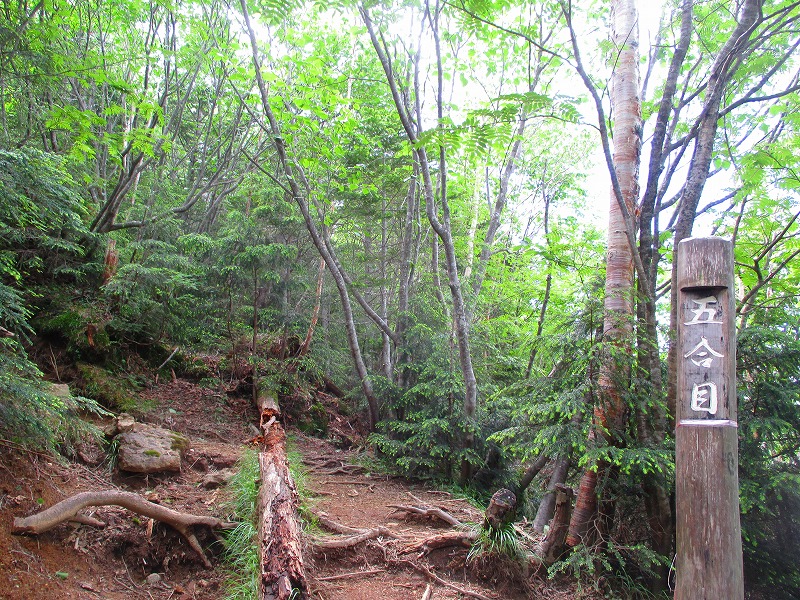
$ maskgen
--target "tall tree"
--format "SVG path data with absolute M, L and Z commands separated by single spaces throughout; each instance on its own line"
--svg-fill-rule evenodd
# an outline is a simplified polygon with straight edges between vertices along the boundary
M 624 348 L 632 343 L 634 307 L 633 298 L 634 262 L 629 225 L 630 219 L 638 200 L 638 180 L 642 130 L 639 88 L 638 59 L 639 55 L 638 32 L 638 18 L 635 0 L 613 0 L 611 4 L 615 65 L 612 76 L 611 101 L 615 116 L 613 128 L 613 171 L 616 181 L 612 187 L 609 213 L 603 331 L 605 348 L 598 381 L 600 400 L 594 411 L 594 425 L 591 436 L 603 435 L 611 444 L 618 444 L 626 416 L 626 386 L 629 375 L 629 365 Z M 583 473 L 568 536 L 568 544 L 573 545 L 588 541 L 586 537 L 597 511 L 597 478 L 608 465 L 593 465 Z

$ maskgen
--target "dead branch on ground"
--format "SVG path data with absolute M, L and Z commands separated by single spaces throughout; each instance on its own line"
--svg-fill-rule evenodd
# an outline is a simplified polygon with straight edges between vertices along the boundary
M 454 584 L 440 577 L 423 565 L 421 565 L 409 560 L 401 560 L 403 559 L 391 561 L 394 563 L 408 566 L 417 571 L 423 574 L 431 580 L 435 581 L 439 584 L 454 590 L 463 595 L 472 597 L 481 600 L 496 600 L 496 598 L 490 597 Z
M 458 527 L 462 525 L 461 521 L 460 521 L 445 511 L 437 507 L 423 506 L 397 505 L 392 504 L 387 507 L 396 509 L 392 513 L 402 511 L 411 514 L 419 515 L 424 517 L 437 518 L 454 527 Z
M 237 523 L 223 521 L 214 517 L 194 515 L 177 511 L 148 501 L 134 493 L 116 490 L 82 492 L 68 498 L 39 513 L 26 517 L 15 517 L 11 533 L 37 535 L 51 529 L 65 521 L 73 520 L 97 526 L 105 526 L 103 522 L 77 514 L 80 510 L 92 506 L 117 505 L 142 515 L 168 524 L 180 533 L 199 556 L 207 569 L 212 567 L 191 527 L 202 525 L 214 529 L 233 529 Z

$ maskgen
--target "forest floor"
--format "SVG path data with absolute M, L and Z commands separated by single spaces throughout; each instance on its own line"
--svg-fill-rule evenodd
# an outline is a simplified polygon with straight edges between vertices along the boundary
M 191 444 L 180 473 L 152 476 L 119 474 L 97 448 L 80 448 L 82 460 L 66 461 L 35 453 L 23 453 L 8 442 L 0 441 L 0 598 L 12 600 L 92 599 L 124 600 L 215 600 L 223 597 L 225 575 L 220 546 L 209 532 L 197 532 L 214 568 L 206 569 L 184 539 L 168 526 L 111 505 L 89 510 L 107 525 L 101 529 L 69 522 L 35 537 L 10 535 L 13 518 L 32 514 L 80 491 L 119 489 L 140 493 L 150 500 L 183 512 L 227 518 L 225 488 L 209 489 L 202 484 L 208 474 L 234 465 L 253 434 L 251 426 L 259 417 L 248 399 L 218 394 L 181 379 L 156 385 L 140 394 L 151 407 L 136 418 L 186 434 Z M 310 510 L 340 524 L 355 528 L 386 527 L 394 537 L 383 536 L 346 548 L 322 550 L 312 541 L 323 533 L 308 533 L 305 556 L 310 597 L 316 600 L 401 600 L 422 598 L 430 585 L 429 598 L 439 600 L 471 597 L 515 600 L 526 598 L 577 598 L 574 581 L 553 582 L 538 576 L 524 576 L 515 565 L 491 557 L 467 561 L 468 548 L 459 545 L 425 552 L 407 550 L 417 541 L 453 529 L 444 522 L 398 512 L 392 505 L 424 505 L 441 509 L 462 522 L 480 522 L 483 513 L 464 498 L 397 477 L 371 472 L 365 465 L 364 452 L 337 448 L 328 441 L 289 431 L 303 459 Z

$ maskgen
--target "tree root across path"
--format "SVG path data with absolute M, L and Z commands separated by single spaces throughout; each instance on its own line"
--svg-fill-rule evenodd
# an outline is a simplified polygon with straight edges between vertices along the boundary
M 100 527 L 106 526 L 103 522 L 93 518 L 77 514 L 80 510 L 92 506 L 116 505 L 167 524 L 179 532 L 199 556 L 206 568 L 213 568 L 191 528 L 198 526 L 206 526 L 212 529 L 233 529 L 237 523 L 223 521 L 214 517 L 194 515 L 177 511 L 148 501 L 134 493 L 116 490 L 82 492 L 68 498 L 39 513 L 26 517 L 15 517 L 12 529 L 13 534 L 32 534 L 37 535 L 51 529 L 65 521 L 74 521 Z
M 332 537 L 317 539 L 312 542 L 316 548 L 324 550 L 330 549 L 349 548 L 373 539 L 384 537 L 401 540 L 400 536 L 383 526 L 366 529 L 359 529 L 347 526 L 330 519 L 325 512 L 311 510 L 312 513 L 320 526 L 332 532 L 340 534 L 347 537 Z M 400 552 L 405 553 L 422 549 L 424 554 L 435 548 L 460 545 L 469 547 L 478 535 L 475 531 L 454 531 L 427 537 L 407 545 Z M 496 598 L 487 596 L 455 584 L 437 575 L 429 568 L 413 560 L 386 557 L 388 545 L 382 543 L 386 565 L 412 569 L 424 575 L 428 580 L 454 590 L 463 595 L 481 600 L 496 600 Z M 399 505 L 388 505 L 398 511 L 404 511 L 410 514 L 439 518 L 454 526 L 461 526 L 460 522 L 443 510 L 425 506 L 419 507 L 411 507 Z M 320 581 L 351 577 L 383 572 L 383 568 L 361 572 L 351 573 L 316 579 Z M 431 588 L 429 584 L 426 594 L 430 594 Z

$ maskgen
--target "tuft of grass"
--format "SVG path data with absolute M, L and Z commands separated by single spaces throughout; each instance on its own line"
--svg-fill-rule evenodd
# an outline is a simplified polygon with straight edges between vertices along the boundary
M 313 502 L 313 493 L 309 486 L 309 477 L 307 469 L 303 466 L 302 459 L 302 455 L 297 448 L 294 438 L 290 437 L 287 440 L 287 460 L 290 473 L 294 482 L 298 497 L 298 511 L 300 515 L 302 528 L 305 533 L 311 535 L 315 535 L 321 533 L 317 520 L 311 509 Z
M 494 529 L 485 525 L 481 526 L 478 535 L 469 552 L 467 558 L 468 562 L 486 554 L 504 555 L 516 559 L 524 554 L 517 535 L 513 522 L 505 524 L 502 528 Z
M 251 600 L 258 597 L 260 571 L 256 519 L 257 500 L 259 488 L 259 469 L 258 454 L 255 449 L 248 448 L 238 462 L 236 473 L 226 485 L 231 497 L 227 505 L 233 520 L 239 521 L 239 525 L 225 534 L 223 542 L 225 560 L 228 566 L 223 600 Z

